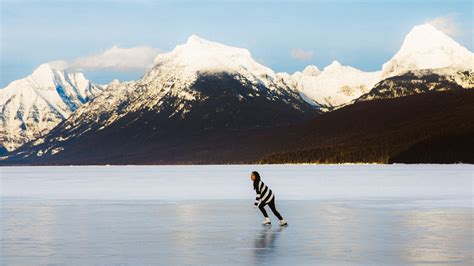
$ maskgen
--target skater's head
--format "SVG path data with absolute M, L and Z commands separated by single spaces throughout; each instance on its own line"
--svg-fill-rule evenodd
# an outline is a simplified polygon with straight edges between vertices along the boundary
M 252 181 L 258 181 L 260 180 L 260 176 L 258 172 L 256 171 L 254 171 L 252 172 L 250 177 Z
M 253 186 L 254 190 L 256 190 L 259 182 L 260 180 L 260 176 L 258 172 L 256 171 L 254 171 L 252 172 L 250 177 L 253 182 Z

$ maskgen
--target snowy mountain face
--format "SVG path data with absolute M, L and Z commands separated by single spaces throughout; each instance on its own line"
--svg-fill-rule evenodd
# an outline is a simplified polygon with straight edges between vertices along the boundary
M 414 70 L 402 75 L 392 77 L 385 79 L 377 84 L 371 91 L 363 95 L 359 98 L 355 100 L 357 102 L 369 100 L 395 98 L 433 91 L 445 91 L 469 89 L 474 89 L 474 72 L 457 70 L 459 71 L 455 71 L 451 68 L 443 68 L 441 69 Z
M 412 70 L 435 69 L 451 67 L 454 71 L 463 70 L 474 71 L 474 54 L 464 47 L 434 27 L 434 26 L 427 24 L 415 26 L 405 38 L 399 51 L 395 54 L 393 58 L 383 65 L 382 70 L 382 78 L 386 78 L 401 75 Z
M 380 72 L 364 72 L 349 66 L 343 66 L 335 60 L 329 66 L 325 67 L 322 72 L 314 66 L 309 66 L 302 72 L 297 72 L 290 76 L 287 82 L 291 84 L 303 95 L 308 99 L 322 106 L 327 110 L 331 110 L 336 107 L 344 105 L 359 97 L 363 94 L 368 92 L 380 79 Z
M 287 102 L 290 108 L 296 110 L 303 109 L 308 105 L 298 96 L 298 92 L 286 86 L 277 78 L 272 70 L 261 65 L 251 58 L 250 53 L 244 49 L 236 48 L 205 40 L 191 35 L 186 44 L 177 46 L 172 52 L 158 55 L 155 61 L 155 66 L 145 74 L 141 80 L 122 84 L 118 83 L 111 83 L 110 87 L 89 106 L 78 111 L 73 117 L 80 117 L 84 121 L 97 121 L 105 126 L 109 125 L 126 114 L 147 110 L 155 112 L 160 112 L 170 107 L 174 110 L 168 117 L 177 117 L 184 118 L 191 109 L 192 105 L 210 100 L 211 95 L 207 95 L 211 89 L 217 94 L 225 95 L 230 92 L 226 86 L 219 87 L 205 84 L 208 80 L 222 82 L 229 78 L 235 80 L 246 91 L 237 90 L 232 92 L 239 102 L 250 102 L 264 96 L 268 101 Z M 97 119 L 96 115 L 108 119 Z
M 82 73 L 72 73 L 52 69 L 49 64 L 42 64 L 28 77 L 11 82 L 8 86 L 0 90 L 0 131 L 1 141 L 0 146 L 4 146 L 6 150 L 11 151 L 31 140 L 46 133 L 78 108 L 87 102 L 96 95 L 101 92 L 101 88 L 93 84 L 85 78 Z
M 297 91 L 289 86 L 270 69 L 256 62 L 247 50 L 228 46 L 191 36 L 185 44 L 177 46 L 173 51 L 157 56 L 154 67 L 139 80 L 126 83 L 110 83 L 106 90 L 95 98 L 86 106 L 80 107 L 65 121 L 44 137 L 37 140 L 20 153 L 26 156 L 39 156 L 59 154 L 75 154 L 87 145 L 75 145 L 86 139 L 88 143 L 109 147 L 119 154 L 135 151 L 143 151 L 155 146 L 159 149 L 175 140 L 191 139 L 193 135 L 202 141 L 210 135 L 220 131 L 224 134 L 261 128 L 289 125 L 313 117 L 319 113 L 319 109 L 303 100 Z
M 242 75 L 252 80 L 263 78 L 262 80 L 269 77 L 274 76 L 274 72 L 270 69 L 256 62 L 251 56 L 249 50 L 227 46 L 222 44 L 205 40 L 194 35 L 191 35 L 185 44 L 177 46 L 172 52 L 158 55 L 155 60 L 155 65 L 152 71 L 148 72 L 144 79 L 146 81 L 153 78 L 164 71 L 170 71 L 176 74 L 180 74 L 180 78 L 189 79 L 193 79 L 197 73 L 221 73 L 223 72 Z M 181 69 L 182 73 L 175 73 L 177 69 Z
M 431 25 L 427 24 L 414 27 L 406 37 L 401 48 L 392 59 L 383 65 L 382 76 L 384 79 L 379 83 L 369 92 L 361 96 L 356 102 L 375 99 L 400 97 L 432 91 L 445 91 L 474 88 L 474 54 Z
M 373 72 L 364 72 L 348 66 L 341 66 L 336 60 L 321 72 L 314 66 L 309 66 L 302 72 L 297 72 L 291 76 L 283 75 L 287 83 L 293 86 L 310 102 L 315 102 L 326 110 L 330 110 L 350 103 L 363 95 L 363 100 L 372 99 L 383 96 L 390 97 L 397 97 L 433 90 L 443 90 L 440 84 L 449 84 L 449 88 L 443 88 L 447 91 L 454 87 L 472 88 L 473 84 L 474 54 L 431 25 L 427 24 L 414 27 L 406 37 L 400 49 L 391 60 L 384 64 L 381 71 Z M 384 81 L 371 96 L 366 94 L 382 80 Z M 439 76 L 433 84 L 429 82 L 434 76 Z M 413 84 L 408 85 L 407 80 L 411 76 Z M 389 79 L 398 76 L 404 76 L 404 78 Z M 383 94 L 380 90 L 386 90 Z M 427 74 L 425 78 L 420 77 Z M 389 93 L 390 89 L 394 93 Z

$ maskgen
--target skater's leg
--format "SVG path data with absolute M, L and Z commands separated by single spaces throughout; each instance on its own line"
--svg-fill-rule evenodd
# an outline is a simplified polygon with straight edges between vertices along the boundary
M 273 198 L 268 204 L 270 208 L 275 215 L 279 220 L 283 220 L 282 216 L 280 214 L 276 209 L 275 205 L 275 201 Z
M 268 219 L 268 215 L 265 209 L 264 208 L 263 204 L 261 204 L 260 206 L 259 204 L 259 208 L 262 213 L 266 219 L 267 217 Z

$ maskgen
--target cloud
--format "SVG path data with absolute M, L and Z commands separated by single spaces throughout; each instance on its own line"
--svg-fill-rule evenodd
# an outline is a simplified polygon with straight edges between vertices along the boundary
M 290 54 L 292 58 L 296 60 L 305 61 L 311 59 L 313 56 L 313 51 L 306 51 L 300 48 L 295 48 L 293 49 L 292 49 Z
M 56 61 L 52 61 L 48 62 L 48 64 L 52 69 L 59 70 L 64 70 L 69 68 L 69 65 L 67 61 L 62 60 L 58 60 Z
M 446 34 L 453 37 L 460 36 L 462 33 L 455 19 L 455 15 L 449 14 L 451 15 L 448 15 L 436 17 L 428 20 L 425 22 L 432 25 Z
M 125 72 L 139 70 L 143 70 L 151 67 L 155 58 L 162 50 L 148 46 L 139 46 L 128 48 L 123 48 L 116 46 L 107 49 L 101 53 L 84 57 L 80 57 L 74 60 L 70 65 L 71 68 L 79 70 L 113 70 Z

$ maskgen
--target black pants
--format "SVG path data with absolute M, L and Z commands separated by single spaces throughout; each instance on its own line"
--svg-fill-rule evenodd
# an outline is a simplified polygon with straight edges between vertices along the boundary
M 283 220 L 282 216 L 280 214 L 276 209 L 275 204 L 275 199 L 273 198 L 268 204 L 268 205 L 272 211 L 279 220 Z M 261 204 L 259 207 L 260 210 L 264 216 L 265 217 L 267 218 L 269 216 L 264 208 L 265 204 Z

